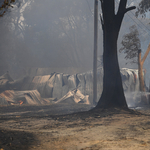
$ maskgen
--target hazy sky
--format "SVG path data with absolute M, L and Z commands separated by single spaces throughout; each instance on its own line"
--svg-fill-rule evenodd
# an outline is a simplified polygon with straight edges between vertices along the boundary
M 88 0 L 60 0 L 22 0 L 20 7 L 14 7 L 11 11 L 7 12 L 3 18 L 0 18 L 1 41 L 0 48 L 1 53 L 0 57 L 0 75 L 9 70 L 13 77 L 17 77 L 26 73 L 26 68 L 33 67 L 64 67 L 68 67 L 83 68 L 83 72 L 92 69 L 93 55 L 93 15 L 94 1 Z M 134 11 L 127 13 L 124 19 L 120 33 L 118 44 L 119 49 L 121 41 L 123 35 L 129 32 L 129 26 L 136 24 L 140 33 L 141 44 L 143 50 L 147 49 L 150 37 L 150 31 L 148 19 L 137 19 L 134 15 Z M 103 51 L 102 37 L 102 33 L 101 26 L 99 20 L 99 39 L 98 56 L 102 55 Z M 119 56 L 120 67 L 136 67 L 136 65 L 133 66 L 129 65 L 125 65 L 124 54 L 118 54 Z M 133 5 L 134 0 L 129 0 L 127 5 Z M 147 60 L 144 67 L 148 66 L 148 62 Z M 136 6 L 139 2 L 136 0 Z M 116 0 L 116 6 L 119 4 Z M 100 14 L 100 8 L 99 11 Z

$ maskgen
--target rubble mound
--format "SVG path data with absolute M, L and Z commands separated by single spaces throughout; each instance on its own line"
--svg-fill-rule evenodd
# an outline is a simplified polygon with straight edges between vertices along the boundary
M 5 104 L 9 103 L 14 104 L 19 102 L 17 101 L 23 101 L 23 104 L 27 103 L 30 104 L 43 104 L 43 102 L 48 103 L 70 102 L 68 100 L 72 100 L 73 103 L 77 103 L 92 104 L 93 98 L 93 72 L 89 71 L 85 73 L 81 73 L 72 75 L 61 73 L 55 73 L 55 72 L 48 75 L 47 74 L 45 75 L 43 70 L 43 75 L 41 71 L 40 73 L 41 75 L 30 76 L 26 76 L 20 79 L 14 80 L 11 78 L 8 72 L 2 76 L 0 78 L 0 90 L 1 95 L 5 95 L 6 96 L 1 96 L 0 103 L 1 104 Z M 126 92 L 130 92 L 139 91 L 139 89 L 138 70 L 134 69 L 122 68 L 120 71 L 122 79 L 124 91 Z M 97 97 L 98 97 L 97 101 L 98 101 L 101 95 L 103 88 L 103 69 L 101 66 L 97 71 L 97 78 L 98 82 L 97 87 L 98 94 Z M 13 96 L 12 97 L 8 97 L 3 93 L 8 93 Z M 19 93 L 18 96 L 17 95 L 16 97 L 17 93 Z
M 25 104 L 34 105 L 45 104 L 44 100 L 41 98 L 40 94 L 37 90 L 27 91 L 17 91 L 11 90 L 7 90 L 3 92 L 0 95 L 0 105 L 14 105 L 18 104 L 20 105 Z

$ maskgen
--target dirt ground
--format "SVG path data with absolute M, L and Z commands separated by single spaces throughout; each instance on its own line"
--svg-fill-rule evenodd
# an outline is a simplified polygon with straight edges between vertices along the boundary
M 90 106 L 86 105 L 78 104 L 74 105 L 60 104 L 52 104 L 54 105 L 38 106 L 10 106 L 0 107 L 0 150 L 66 150 L 130 150 L 150 150 L 150 109 L 149 107 L 139 110 L 131 110 L 129 111 L 116 108 L 114 109 L 103 109 L 93 112 L 85 110 L 90 110 Z M 79 113 L 72 113 L 77 112 Z

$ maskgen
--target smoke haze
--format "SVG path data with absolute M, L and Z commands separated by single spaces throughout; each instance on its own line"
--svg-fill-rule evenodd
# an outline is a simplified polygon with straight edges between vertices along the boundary
M 93 50 L 94 18 L 93 14 L 94 2 L 89 0 L 75 0 L 77 1 L 69 0 L 63 0 L 59 1 L 53 0 L 22 0 L 19 8 L 15 7 L 6 13 L 3 18 L 0 18 L 0 28 L 1 32 L 0 41 L 1 41 L 0 48 L 1 55 L 0 56 L 0 76 L 8 70 L 13 78 L 17 78 L 26 74 L 28 68 L 36 67 L 47 68 L 65 68 L 69 67 L 76 68 L 76 72 L 84 72 L 92 69 L 93 57 Z M 119 50 L 122 37 L 123 35 L 129 32 L 129 26 L 136 24 L 141 36 L 140 37 L 142 43 L 142 49 L 146 50 L 149 42 L 148 39 L 149 35 L 144 27 L 140 27 L 139 23 L 134 16 L 134 11 L 125 16 L 122 26 L 118 42 L 118 48 Z M 102 55 L 103 51 L 103 47 L 102 40 L 103 36 L 99 19 L 99 37 L 98 56 Z M 120 67 L 137 68 L 137 65 L 125 65 L 127 61 L 124 58 L 124 54 L 118 54 L 119 56 Z M 148 22 L 147 20 L 143 21 L 149 30 Z M 135 1 L 129 1 L 129 5 L 133 5 Z M 148 60 L 150 57 L 148 56 L 145 66 L 148 65 Z M 118 5 L 117 0 L 115 5 Z M 149 71 L 147 68 L 147 74 Z M 138 4 L 136 0 L 136 5 Z M 147 76 L 147 80 L 149 79 Z

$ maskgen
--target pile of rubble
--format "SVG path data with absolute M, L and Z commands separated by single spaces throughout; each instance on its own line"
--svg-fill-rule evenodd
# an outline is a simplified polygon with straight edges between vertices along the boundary
M 93 83 L 93 73 L 94 72 L 90 71 L 89 72 L 71 75 L 62 73 L 53 73 L 49 75 L 33 76 L 35 77 L 29 76 L 27 76 L 21 79 L 15 80 L 13 80 L 10 76 L 8 72 L 2 76 L 0 78 L 0 105 L 7 104 L 21 104 L 19 103 L 26 104 L 38 104 L 53 103 L 66 102 L 68 98 L 73 100 L 74 103 L 81 103 L 88 104 L 92 103 Z M 138 90 L 139 86 L 138 75 L 138 71 L 134 69 L 132 69 L 122 68 L 120 71 L 121 73 L 123 84 L 124 91 L 133 91 Z M 98 83 L 97 87 L 98 95 L 98 100 L 102 92 L 103 86 L 103 68 L 98 68 Z

